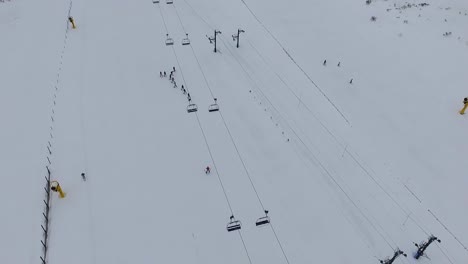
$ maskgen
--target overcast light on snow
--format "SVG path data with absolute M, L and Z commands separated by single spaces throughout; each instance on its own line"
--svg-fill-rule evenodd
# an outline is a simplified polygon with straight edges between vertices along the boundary
M 202 263 L 207 264 L 277 264 L 405 263 L 468 264 L 468 155 L 468 115 L 458 114 L 468 93 L 468 1 L 459 0 L 374 0 L 370 1 L 262 0 L 146 0 L 0 0 L 0 129 L 2 171 L 0 263 L 8 264 L 41 264 L 47 168 L 66 194 L 63 199 L 51 191 L 46 263 L 92 264 Z M 437 238 L 417 260 L 414 255 L 432 234 Z M 391 259 L 399 249 L 407 255 Z M 174 83 L 168 79 L 174 66 Z

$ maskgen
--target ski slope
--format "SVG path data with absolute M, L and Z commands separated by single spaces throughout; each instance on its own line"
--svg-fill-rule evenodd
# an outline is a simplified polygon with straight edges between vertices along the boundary
M 40 263 L 46 164 L 67 195 L 62 200 L 54 193 L 51 200 L 47 263 L 354 263 L 378 263 L 399 248 L 408 254 L 408 258 L 400 257 L 393 263 L 466 263 L 468 259 L 468 224 L 465 161 L 467 118 L 458 114 L 467 95 L 468 37 L 468 4 L 460 0 L 422 2 L 393 0 L 370 3 L 345 1 L 177 0 L 173 3 L 145 1 L 103 0 L 43 1 L 13 0 L 0 3 L 1 62 L 1 99 L 3 182 L 0 224 L 5 227 L 0 258 L 6 263 Z M 415 246 L 433 234 L 443 241 L 431 245 L 421 259 L 414 260 Z M 239 231 L 227 232 L 226 227 L 231 214 L 243 224 Z M 187 114 L 188 99 L 180 90 L 183 84 L 199 111 Z M 255 221 L 264 214 L 267 209 L 272 223 L 257 228 Z M 167 77 L 160 78 L 159 71 L 169 72 L 175 67 L 176 89 Z M 219 29 L 222 33 L 217 36 L 217 54 L 208 40 Z M 243 28 L 238 49 L 231 36 Z M 207 112 L 216 97 L 220 112 Z M 76 30 L 66 23 L 69 13 L 76 20 Z M 166 33 L 175 40 L 174 46 L 165 46 Z M 180 45 L 187 33 L 192 44 Z M 210 175 L 203 172 L 206 165 L 211 167 Z

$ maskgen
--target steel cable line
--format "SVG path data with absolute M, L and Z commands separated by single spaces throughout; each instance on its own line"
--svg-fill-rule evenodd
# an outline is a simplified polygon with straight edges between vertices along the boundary
M 394 249 L 394 248 L 381 232 L 378 229 L 375 225 L 351 197 L 338 182 L 335 178 L 317 157 L 313 153 L 312 151 L 297 133 L 289 124 L 283 117 L 283 119 L 289 128 L 295 135 L 302 144 L 309 152 L 325 174 L 324 176 L 328 176 L 343 193 L 351 203 L 360 213 L 373 228 L 381 237 L 387 244 L 390 248 Z M 244 72 L 246 74 L 253 84 L 261 93 L 264 97 L 275 110 L 278 113 L 280 113 L 263 92 L 261 88 L 256 84 L 251 76 L 242 64 L 238 59 L 228 47 L 223 39 L 221 38 L 222 42 L 226 48 L 231 54 L 236 61 L 240 66 Z
M 372 175 L 365 167 L 362 163 L 358 161 L 356 157 L 345 148 L 345 152 L 350 155 L 353 161 L 363 170 L 365 174 L 369 176 L 372 180 L 402 211 L 410 219 L 419 227 L 421 231 L 428 235 L 429 233 L 423 228 L 421 223 L 417 220 L 412 217 L 403 207 Z M 338 139 L 318 117 L 312 112 L 308 106 L 304 104 L 300 98 L 298 99 L 320 124 L 333 138 L 342 148 L 343 145 Z M 292 61 L 295 62 L 293 58 L 289 54 L 281 44 L 258 19 L 253 13 L 249 8 L 249 10 L 256 19 L 278 43 L 283 49 Z M 211 29 L 213 28 L 204 18 L 200 16 L 192 6 L 185 0 L 184 1 L 190 8 L 194 14 L 198 17 Z M 280 76 L 275 72 L 276 75 L 285 86 L 293 93 L 296 98 L 298 97 L 290 88 Z M 263 57 L 259 54 L 258 50 L 254 47 L 250 41 L 248 41 L 249 43 L 259 55 L 262 59 L 266 65 L 268 65 Z M 320 90 L 313 81 L 309 77 L 308 79 Z M 303 71 L 307 78 L 309 76 Z M 298 67 L 302 70 L 300 66 L 295 63 Z M 248 8 L 244 1 L 242 1 L 246 6 Z M 270 105 L 274 106 L 270 101 Z M 304 145 L 306 143 L 301 140 Z M 294 130 L 291 130 L 297 135 Z M 349 123 L 346 118 L 344 119 Z M 265 99 L 267 97 L 264 95 Z M 332 103 L 333 107 L 335 105 Z M 281 115 L 279 116 L 284 120 L 281 116 Z M 346 144 L 347 148 L 349 146 Z M 444 251 L 444 255 L 446 255 Z
M 217 166 L 213 155 L 207 139 L 206 134 L 202 126 L 197 112 L 195 112 L 196 119 L 203 137 L 206 146 L 208 151 L 219 182 L 225 198 L 227 204 L 232 216 L 234 216 L 234 212 L 222 180 Z M 242 235 L 241 230 L 237 230 L 239 235 L 245 252 L 247 257 L 250 264 L 252 264 L 252 261 L 246 245 Z M 172 45 L 172 49 L 177 62 L 178 67 L 185 84 L 187 85 L 183 72 L 181 65 L 174 47 Z M 169 33 L 163 14 L 161 8 L 159 8 L 161 16 L 163 20 L 166 30 L 167 34 Z M 188 87 L 186 90 L 189 91 Z M 185 31 L 183 25 L 182 27 Z M 179 16 L 180 23 L 181 21 Z M 178 12 L 177 15 L 178 17 Z
M 362 210 L 342 187 L 324 166 L 317 158 L 306 144 L 298 135 L 295 131 L 284 118 L 282 118 L 286 123 L 291 130 L 301 142 L 303 145 L 314 158 L 314 159 L 326 173 L 335 183 L 339 188 L 351 202 L 358 210 L 361 214 L 371 225 L 374 229 L 381 237 L 387 244 L 390 248 L 394 249 L 394 248 L 381 232 L 378 229 L 371 220 L 366 216 Z M 221 36 L 221 40 L 227 49 L 235 59 L 249 79 L 255 84 L 252 77 L 250 75 L 228 47 Z M 213 28 L 194 10 L 194 8 L 190 5 L 184 0 L 184 1 L 203 22 L 211 29 Z M 275 109 L 276 113 L 280 113 L 263 93 L 263 92 L 256 84 L 255 86 L 261 91 L 263 95 Z M 278 242 L 284 253 L 281 243 L 277 236 L 273 226 L 272 225 L 272 229 L 276 237 Z M 205 76 L 204 76 L 209 90 L 213 98 L 213 93 L 207 81 Z M 192 47 L 193 54 L 196 58 L 196 55 Z M 284 254 L 287 261 L 289 263 L 287 256 Z M 203 74 L 199 61 L 198 63 L 200 68 Z
M 255 193 L 258 201 L 262 209 L 265 213 L 267 212 L 261 199 L 257 189 L 254 184 L 251 176 L 239 151 L 236 143 L 233 137 L 224 117 L 220 111 L 218 111 L 225 127 L 230 137 L 232 143 L 235 148 L 237 154 L 251 185 L 251 186 Z M 199 68 L 203 76 L 207 87 L 213 99 L 215 98 L 214 94 L 199 61 L 198 57 L 195 52 L 193 47 L 191 45 L 192 52 L 197 62 Z M 269 222 L 272 231 L 286 261 L 289 264 L 289 259 L 279 238 L 277 234 L 273 225 Z M 182 22 L 179 16 L 180 23 Z M 208 25 L 206 21 L 202 20 Z M 190 6 L 193 11 L 195 10 Z M 198 18 L 200 16 L 197 14 Z M 188 3 L 184 0 L 184 2 Z

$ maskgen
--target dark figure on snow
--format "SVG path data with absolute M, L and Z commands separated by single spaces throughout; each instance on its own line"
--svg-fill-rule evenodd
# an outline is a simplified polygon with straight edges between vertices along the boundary
M 207 174 L 210 174 L 210 168 L 208 165 L 205 170 L 206 175 Z
M 352 78 L 349 83 L 352 84 L 353 82 L 353 78 Z
M 166 72 L 164 70 L 163 75 L 165 78 L 166 76 Z
M 83 181 L 86 181 L 86 178 L 85 173 L 81 173 L 81 178 L 82 176 Z
M 173 68 L 173 72 L 177 71 L 176 70 L 174 66 Z
M 338 67 L 340 67 L 341 63 L 340 61 L 337 66 Z
M 324 60 L 323 65 L 324 66 L 326 66 L 327 60 Z
M 184 89 L 182 90 L 184 95 L 186 94 L 186 90 Z
M 164 77 L 163 76 L 162 72 L 160 72 L 160 78 Z

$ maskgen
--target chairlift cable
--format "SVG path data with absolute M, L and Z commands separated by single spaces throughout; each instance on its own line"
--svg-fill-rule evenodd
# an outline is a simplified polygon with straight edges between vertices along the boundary
M 187 34 L 187 31 L 186 31 L 181 19 L 181 17 L 180 17 L 177 9 L 175 4 L 173 4 L 173 6 L 175 10 L 177 16 L 181 26 L 185 34 Z
M 162 9 L 163 8 L 159 7 L 158 8 L 160 12 L 161 17 L 166 31 L 167 36 L 169 33 L 166 22 L 165 21 L 165 20 Z
M 337 137 L 320 119 L 302 100 L 291 88 L 277 72 L 273 69 L 271 69 L 278 78 L 284 85 L 298 100 L 305 108 L 319 123 L 322 127 L 334 140 L 339 146 L 343 148 L 347 146 L 346 152 L 352 159 L 361 169 L 390 199 L 406 216 L 412 214 L 406 210 L 377 180 L 361 162 L 357 160 L 354 154 L 351 153 L 348 149 L 350 148 L 349 144 L 340 142 Z M 252 43 L 249 39 L 245 39 L 253 49 L 262 60 L 265 65 L 271 68 L 271 67 L 259 51 Z M 417 225 L 419 229 L 427 235 L 431 232 L 426 231 L 422 226 L 422 224 L 411 216 L 408 217 Z
M 224 194 L 226 202 L 230 211 L 232 216 L 234 216 L 234 212 L 225 188 L 223 183 L 215 161 L 205 133 L 200 120 L 197 113 L 195 113 L 199 127 L 203 137 L 214 168 L 222 190 Z M 187 87 L 187 84 L 183 72 L 181 65 L 174 47 L 172 45 L 172 49 L 177 62 L 177 65 L 181 74 L 183 81 Z M 251 259 L 247 248 L 243 238 L 240 228 L 237 229 L 246 254 L 250 264 L 253 264 Z M 182 28 L 185 30 L 179 16 L 179 21 L 181 22 Z M 168 31 L 165 21 L 164 23 L 167 33 Z M 164 18 L 162 15 L 162 11 L 160 12 L 164 22 Z M 198 57 L 197 62 L 199 65 Z M 204 77 L 206 81 L 206 76 L 204 76 Z M 189 91 L 188 87 L 186 90 Z M 202 70 L 203 76 L 204 74 Z M 192 49 L 193 52 L 193 46 Z M 177 13 L 177 8 L 176 11 Z M 235 221 L 238 222 L 240 221 Z
M 385 236 L 378 229 L 375 225 L 364 212 L 344 189 L 338 182 L 335 178 L 317 157 L 297 133 L 289 124 L 286 119 L 282 118 L 286 124 L 296 137 L 301 143 L 305 148 L 312 156 L 322 170 L 321 169 L 321 174 L 330 178 L 335 184 L 339 189 L 364 218 L 381 237 L 388 246 L 394 250 L 394 246 L 392 246 Z M 232 56 L 240 66 L 244 72 L 251 81 L 252 83 L 257 89 L 264 97 L 275 110 L 276 112 L 280 113 L 263 92 L 263 91 L 253 80 L 252 76 L 247 72 L 245 68 L 242 64 L 229 48 L 226 44 L 222 37 L 220 38 L 226 49 L 230 52 Z

